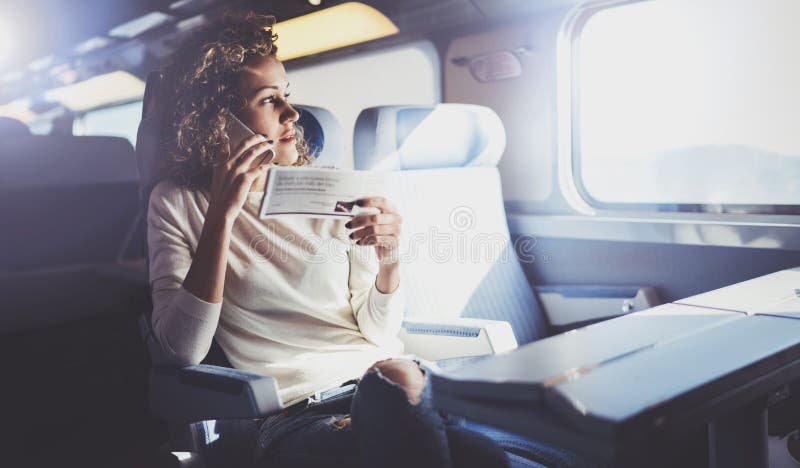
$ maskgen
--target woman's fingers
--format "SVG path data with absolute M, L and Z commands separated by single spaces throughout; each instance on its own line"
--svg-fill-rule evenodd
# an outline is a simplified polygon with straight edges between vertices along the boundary
M 251 186 L 254 180 L 260 175 L 266 173 L 269 169 L 269 165 L 264 164 L 253 167 L 246 171 L 236 174 L 233 179 L 233 184 L 230 186 L 232 191 L 237 194 L 237 197 L 243 197 L 246 192 L 249 192 Z
M 215 165 L 212 172 L 211 191 L 211 203 L 208 210 L 214 204 L 214 211 L 222 213 L 226 216 L 230 215 L 237 216 L 245 201 L 247 193 L 256 179 L 267 172 L 274 153 L 271 149 L 273 142 L 261 135 L 256 134 L 245 139 L 232 153 L 224 163 Z
M 345 224 L 346 228 L 355 229 L 350 234 L 350 238 L 356 240 L 357 245 L 375 245 L 387 247 L 396 247 L 402 221 L 401 215 L 397 214 L 389 202 L 384 197 L 366 197 L 356 200 L 357 206 L 378 208 L 381 212 L 374 214 L 355 216 Z
M 346 223 L 345 227 L 354 229 L 371 225 L 380 224 L 402 224 L 402 219 L 400 215 L 395 213 L 378 213 L 380 214 L 375 214 L 356 216 Z
M 246 138 L 234 149 L 232 149 L 231 154 L 227 162 L 230 168 L 237 162 L 242 155 L 252 147 L 257 144 L 269 141 L 262 135 L 258 134 L 254 134 Z
M 230 169 L 232 172 L 237 173 L 244 172 L 250 169 L 258 158 L 263 158 L 266 152 L 271 151 L 272 144 L 268 141 L 262 141 L 250 147 L 240 155 L 238 159 L 234 161 Z
M 244 172 L 240 173 L 238 176 L 246 184 L 249 189 L 251 183 L 259 176 L 269 171 L 269 164 L 260 164 L 260 165 L 252 167 Z
M 363 207 L 374 207 L 380 209 L 381 212 L 388 212 L 392 213 L 396 211 L 392 205 L 383 197 L 366 197 L 355 200 L 356 205 Z
M 371 225 L 354 231 L 350 234 L 350 238 L 356 240 L 375 235 L 391 235 L 396 237 L 400 231 L 400 226 L 396 224 L 380 224 L 376 225 Z

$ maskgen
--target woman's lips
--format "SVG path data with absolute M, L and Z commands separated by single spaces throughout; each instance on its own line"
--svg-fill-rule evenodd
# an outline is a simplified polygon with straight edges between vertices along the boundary
M 295 132 L 290 132 L 292 133 L 287 136 L 283 137 L 279 139 L 280 142 L 285 143 L 290 143 L 296 141 Z

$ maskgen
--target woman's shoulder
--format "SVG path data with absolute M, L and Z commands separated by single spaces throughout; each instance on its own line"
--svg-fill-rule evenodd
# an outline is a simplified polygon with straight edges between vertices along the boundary
M 150 206 L 164 206 L 185 208 L 186 205 L 196 199 L 196 190 L 177 184 L 170 180 L 162 180 L 155 185 L 150 194 Z
M 184 192 L 189 190 L 188 188 L 180 186 L 174 182 L 168 179 L 164 179 L 157 183 L 152 190 L 151 196 L 157 196 L 165 198 L 170 198 L 181 195 Z

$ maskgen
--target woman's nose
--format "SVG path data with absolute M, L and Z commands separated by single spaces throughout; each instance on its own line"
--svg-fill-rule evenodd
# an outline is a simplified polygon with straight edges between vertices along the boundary
M 280 118 L 281 124 L 285 125 L 289 123 L 295 123 L 299 118 L 299 114 L 289 103 L 285 103 L 285 107 L 281 114 L 281 120 Z

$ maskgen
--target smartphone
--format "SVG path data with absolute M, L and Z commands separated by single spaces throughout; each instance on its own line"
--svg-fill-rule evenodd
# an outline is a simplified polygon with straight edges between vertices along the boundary
M 234 151 L 241 143 L 245 139 L 255 134 L 253 131 L 242 122 L 232 113 L 228 111 L 228 120 L 226 128 L 227 134 L 228 134 L 231 151 Z M 274 157 L 274 151 L 271 148 L 264 153 L 262 158 L 258 158 L 253 162 L 252 166 L 256 166 L 265 163 L 269 163 Z

